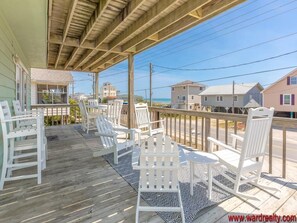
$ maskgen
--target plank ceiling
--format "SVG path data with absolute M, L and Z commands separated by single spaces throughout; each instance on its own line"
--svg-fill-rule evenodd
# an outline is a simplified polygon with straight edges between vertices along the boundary
M 48 68 L 52 69 L 93 72 L 98 72 L 106 69 L 126 59 L 129 53 L 136 54 L 200 23 L 243 2 L 245 0 L 49 0 L 48 15 Z

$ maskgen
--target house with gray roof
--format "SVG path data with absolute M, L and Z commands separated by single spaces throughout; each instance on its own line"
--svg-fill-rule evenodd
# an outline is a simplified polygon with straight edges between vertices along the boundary
M 234 96 L 233 93 L 233 84 L 227 85 L 211 86 L 207 88 L 204 91 L 200 93 L 201 99 L 201 103 L 203 108 L 209 108 L 213 111 L 226 112 L 232 112 L 233 101 L 234 99 L 234 107 L 235 113 L 244 113 L 250 108 L 254 108 L 262 106 L 262 101 L 261 92 L 264 88 L 258 83 L 243 83 L 241 84 L 234 84 Z
M 171 86 L 171 107 L 176 109 L 195 110 L 200 110 L 201 108 L 201 97 L 199 94 L 204 90 L 206 86 L 202 84 L 188 80 L 181 82 Z

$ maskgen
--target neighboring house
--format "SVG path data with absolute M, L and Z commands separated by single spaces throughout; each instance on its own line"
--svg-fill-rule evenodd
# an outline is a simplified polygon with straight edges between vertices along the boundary
M 87 95 L 83 93 L 78 92 L 76 93 L 71 97 L 77 101 L 83 100 L 87 100 L 88 98 L 88 96 Z
M 265 107 L 274 107 L 277 115 L 281 116 L 285 116 L 293 118 L 293 117 L 297 118 L 297 98 L 296 100 L 297 94 L 297 69 L 295 69 L 262 91 L 263 99 L 263 103 Z
M 200 110 L 201 108 L 201 96 L 199 95 L 204 89 L 205 91 L 205 85 L 201 84 L 188 80 L 181 82 L 171 86 L 171 107 L 177 109 L 196 110 Z
M 204 91 L 200 95 L 202 100 L 202 104 L 203 108 L 209 108 L 213 111 L 228 112 L 232 112 L 233 101 L 234 99 L 234 109 L 235 113 L 245 113 L 249 108 L 253 108 L 260 107 L 262 103 L 261 92 L 264 88 L 258 83 L 248 83 L 244 84 L 234 84 L 234 98 L 233 95 L 233 85 L 227 85 L 213 86 L 209 87 Z
M 72 74 L 68 71 L 63 71 L 43 69 L 39 69 L 31 68 L 31 105 L 42 104 L 69 104 L 69 86 L 73 81 Z
M 113 99 L 117 97 L 117 91 L 115 87 L 110 83 L 109 82 L 105 82 L 101 88 L 101 98 Z

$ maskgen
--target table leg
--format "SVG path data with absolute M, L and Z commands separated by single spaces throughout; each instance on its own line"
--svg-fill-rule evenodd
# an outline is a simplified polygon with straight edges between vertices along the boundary
M 192 197 L 193 195 L 193 185 L 194 171 L 194 163 L 192 162 L 190 162 L 190 193 Z
M 212 193 L 212 169 L 210 164 L 206 166 L 208 166 L 208 197 L 211 201 L 212 197 L 211 195 Z

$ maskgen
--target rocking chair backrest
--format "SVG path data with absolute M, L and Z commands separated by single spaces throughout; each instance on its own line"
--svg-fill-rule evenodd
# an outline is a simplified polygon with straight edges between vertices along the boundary
M 19 100 L 13 100 L 13 105 L 14 111 L 16 116 L 22 115 L 23 113 L 20 102 Z
M 96 120 L 97 129 L 98 131 L 98 135 L 100 135 L 100 137 L 102 144 L 105 149 L 108 149 L 117 145 L 115 141 L 116 137 L 108 137 L 108 135 L 115 135 L 115 131 L 113 129 L 112 123 L 108 121 L 108 119 L 103 115 L 99 115 Z
M 121 112 L 123 105 L 123 100 L 110 100 L 108 101 L 107 110 L 107 117 L 112 123 L 116 125 L 120 125 L 121 113 Z
M 87 113 L 85 105 L 83 101 L 79 101 L 79 106 L 81 114 L 83 119 L 86 119 L 87 115 Z
M 144 103 L 135 104 L 135 105 L 136 123 L 138 128 L 150 128 L 150 117 L 147 104 L 145 103 Z
M 147 190 L 158 190 L 162 189 L 167 190 L 177 190 L 179 185 L 178 177 L 179 161 L 179 153 L 177 143 L 172 141 L 170 137 L 166 136 L 165 135 L 165 139 L 162 134 L 158 134 L 150 137 L 143 143 L 141 147 L 140 158 L 140 188 Z
M 270 108 L 270 109 L 262 107 L 261 108 L 253 109 L 249 109 L 249 113 L 248 114 L 246 130 L 245 132 L 243 145 L 242 152 L 242 159 L 249 159 L 257 157 L 264 156 L 265 154 L 265 149 L 269 133 L 271 128 L 272 120 L 274 112 L 274 108 Z
M 98 106 L 98 100 L 94 99 L 89 99 L 88 101 L 88 105 L 93 106 Z

